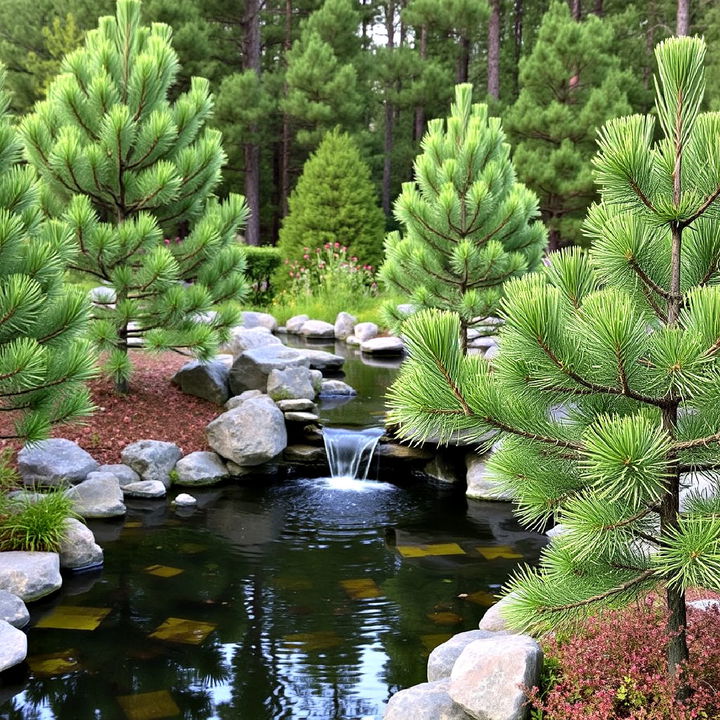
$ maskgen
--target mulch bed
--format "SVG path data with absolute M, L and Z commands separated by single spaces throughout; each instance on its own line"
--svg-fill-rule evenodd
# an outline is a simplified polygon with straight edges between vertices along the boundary
M 101 377 L 88 384 L 97 410 L 84 424 L 64 425 L 55 428 L 52 436 L 67 438 L 76 442 L 87 451 L 101 464 L 120 463 L 120 450 L 128 444 L 141 439 L 151 439 L 173 442 L 180 446 L 184 454 L 208 449 L 204 431 L 207 424 L 223 410 L 212 403 L 183 393 L 169 382 L 172 376 L 189 358 L 170 352 L 157 355 L 136 350 L 131 355 L 135 370 L 130 383 L 130 393 L 126 396 L 116 394 L 112 381 Z

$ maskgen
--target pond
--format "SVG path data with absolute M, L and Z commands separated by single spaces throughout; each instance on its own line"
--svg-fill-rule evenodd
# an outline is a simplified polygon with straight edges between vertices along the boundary
M 457 632 L 474 628 L 518 560 L 536 561 L 545 538 L 520 529 L 507 505 L 467 501 L 461 491 L 431 487 L 404 476 L 386 478 L 379 462 L 379 481 L 341 482 L 269 472 L 217 487 L 192 491 L 199 501 L 196 510 L 175 509 L 156 501 L 128 500 L 128 513 L 123 522 L 89 521 L 105 553 L 105 567 L 99 574 L 70 576 L 59 594 L 32 605 L 27 664 L 0 677 L 0 717 L 10 720 L 53 719 L 151 720 L 162 718 L 249 720 L 377 720 L 392 693 L 425 680 L 425 663 L 430 650 Z M 350 404 L 320 410 L 327 420 L 365 426 L 374 424 L 371 407 L 378 407 L 377 388 L 364 391 L 351 361 L 345 378 L 361 390 L 355 424 L 347 420 Z

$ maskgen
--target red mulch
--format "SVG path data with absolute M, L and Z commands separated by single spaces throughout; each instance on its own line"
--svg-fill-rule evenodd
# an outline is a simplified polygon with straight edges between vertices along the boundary
M 90 383 L 93 402 L 99 409 L 81 425 L 61 425 L 54 429 L 53 436 L 74 440 L 102 464 L 120 463 L 120 451 L 128 444 L 141 439 L 151 439 L 173 442 L 180 446 L 184 454 L 198 450 L 208 450 L 204 430 L 207 424 L 222 412 L 221 408 L 207 401 L 183 393 L 170 383 L 170 379 L 181 366 L 188 362 L 188 358 L 171 352 L 155 355 L 145 352 L 131 352 L 134 370 L 130 385 L 130 394 L 126 396 L 116 394 L 112 382 L 105 378 L 98 378 Z

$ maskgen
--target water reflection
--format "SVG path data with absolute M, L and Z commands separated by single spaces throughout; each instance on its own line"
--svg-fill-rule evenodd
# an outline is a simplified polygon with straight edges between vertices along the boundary
M 275 482 L 267 476 L 198 494 L 202 506 L 187 518 L 130 504 L 125 524 L 93 523 L 93 531 L 105 526 L 106 568 L 83 585 L 32 607 L 33 626 L 60 606 L 109 610 L 95 631 L 32 627 L 29 634 L 30 667 L 2 677 L 1 718 L 57 718 L 63 720 L 178 717 L 188 719 L 266 720 L 275 719 L 351 720 L 380 717 L 387 698 L 398 689 L 423 681 L 427 652 L 453 633 L 475 627 L 492 596 L 516 562 L 501 554 L 488 559 L 481 549 L 500 546 L 533 561 L 543 540 L 518 528 L 506 506 L 474 503 L 469 507 L 462 495 L 424 488 L 366 481 L 361 488 L 332 488 L 327 479 Z M 206 639 L 194 644 L 211 627 Z

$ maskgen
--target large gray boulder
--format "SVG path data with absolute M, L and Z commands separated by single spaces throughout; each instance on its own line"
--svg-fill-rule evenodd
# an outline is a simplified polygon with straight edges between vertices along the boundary
M 98 467 L 96 471 L 111 473 L 117 477 L 121 487 L 131 484 L 136 483 L 140 481 L 140 477 L 130 466 L 123 464 L 106 464 Z
M 275 401 L 299 399 L 314 400 L 315 394 L 309 369 L 305 367 L 292 367 L 281 369 L 273 369 L 268 377 L 267 386 L 267 395 Z
M 92 531 L 80 521 L 74 518 L 67 518 L 65 522 L 66 536 L 61 544 L 59 554 L 61 568 L 75 570 L 80 570 L 102 565 L 103 561 L 103 550 L 95 541 Z
M 451 639 L 436 647 L 431 653 L 428 659 L 427 670 L 428 682 L 449 679 L 455 662 L 466 647 L 473 641 L 494 636 L 491 632 L 480 630 L 471 630 L 454 635 Z
M 184 393 L 202 398 L 219 405 L 225 404 L 230 395 L 228 382 L 229 374 L 229 368 L 224 362 L 215 360 L 207 363 L 194 360 L 185 364 L 174 376 L 172 380 Z
M 26 634 L 9 623 L 0 619 L 0 672 L 19 664 L 24 661 L 27 655 L 27 638 Z
M 386 336 L 382 337 L 376 337 L 362 342 L 360 346 L 361 352 L 366 354 L 380 356 L 400 356 L 404 353 L 405 347 L 402 339 L 394 336 Z
M 171 483 L 170 473 L 174 469 L 177 462 L 182 456 L 180 448 L 173 443 L 154 440 L 141 440 L 125 447 L 122 451 L 121 456 L 123 463 L 131 467 L 144 480 L 158 480 L 168 487 Z
M 265 327 L 256 327 L 250 328 L 239 326 L 232 329 L 229 341 L 225 344 L 225 348 L 235 357 L 236 357 L 246 350 L 267 345 L 281 345 L 282 341 L 274 335 Z
M 504 616 L 504 610 L 512 601 L 514 597 L 514 593 L 509 593 L 488 609 L 480 621 L 478 629 L 493 632 L 509 632 L 508 624 Z
M 321 350 L 307 349 L 300 350 L 308 360 L 310 368 L 322 371 L 337 371 L 341 369 L 345 362 L 345 358 L 339 355 Z
M 352 334 L 357 323 L 357 318 L 347 312 L 341 311 L 336 317 L 334 328 L 334 335 L 336 339 L 344 340 Z
M 304 314 L 294 316 L 287 320 L 285 325 L 287 333 L 296 335 L 300 334 L 300 332 L 304 324 L 309 320 L 310 320 L 309 315 Z
M 500 635 L 474 641 L 466 646 L 456 661 L 452 670 L 449 688 L 449 696 L 475 720 L 527 720 L 530 711 L 524 689 L 538 684 L 543 662 L 543 653 L 538 643 L 528 635 Z
M 512 495 L 500 487 L 497 479 L 487 466 L 488 455 L 479 456 L 474 454 L 466 455 L 467 481 L 466 496 L 472 499 L 490 501 L 499 501 L 508 502 L 512 501 Z
M 243 325 L 247 328 L 263 327 L 274 333 L 278 326 L 276 318 L 270 314 L 266 313 L 251 311 L 246 311 L 242 313 L 242 319 Z
M 276 404 L 281 411 L 286 412 L 308 411 L 313 412 L 317 410 L 317 406 L 312 400 L 304 399 L 288 399 L 286 400 L 279 400 Z
M 324 380 L 322 382 L 320 396 L 353 396 L 357 395 L 357 391 L 348 384 L 340 380 L 332 379 Z
M 88 296 L 90 300 L 94 305 L 107 307 L 111 308 L 114 307 L 117 300 L 116 292 L 114 288 L 110 286 L 98 286 L 88 290 Z
M 230 476 L 228 471 L 221 457 L 214 452 L 206 451 L 196 451 L 185 456 L 177 463 L 175 484 L 182 486 L 200 486 L 217 484 Z
M 167 489 L 161 481 L 155 480 L 143 480 L 122 486 L 123 493 L 125 497 L 151 499 L 157 499 L 165 497 L 167 493 Z
M 68 497 L 72 500 L 74 511 L 83 518 L 104 518 L 120 516 L 126 514 L 126 508 L 123 502 L 123 491 L 116 476 L 110 473 L 93 472 L 89 474 L 86 480 L 71 488 L 67 492 Z
M 378 335 L 379 329 L 375 323 L 369 322 L 364 322 L 356 324 L 352 336 L 354 337 L 361 343 L 374 338 Z
M 682 473 L 680 476 L 680 509 L 684 511 L 688 508 L 688 504 L 693 497 L 711 497 L 715 495 L 720 487 L 720 473 L 713 471 L 706 471 L 702 472 L 694 472 Z
M 391 697 L 385 711 L 384 720 L 470 720 L 470 716 L 462 708 L 453 701 L 448 692 L 450 683 L 447 679 L 438 681 L 420 684 L 398 692 Z
M 248 390 L 266 390 L 268 377 L 273 369 L 283 369 L 289 367 L 309 367 L 309 361 L 301 351 L 281 345 L 269 345 L 248 350 L 239 355 L 236 359 L 231 370 L 229 380 L 231 393 L 236 396 Z
M 207 426 L 206 431 L 209 445 L 222 457 L 227 459 L 242 467 L 259 465 L 272 459 L 284 450 L 287 445 L 287 434 L 283 414 L 268 396 L 251 398 L 238 407 L 222 414 Z
M 21 598 L 16 595 L 5 590 L 0 590 L 0 620 L 8 623 L 16 628 L 23 628 L 29 623 L 30 617 L 27 607 Z
M 335 337 L 333 324 L 324 321 L 316 320 L 308 320 L 303 325 L 299 334 L 310 339 L 332 339 Z
M 26 602 L 33 601 L 46 596 L 58 590 L 62 584 L 62 578 L 60 572 L 59 557 L 57 553 L 47 552 L 8 551 L 0 553 L 0 588 L 5 590 L 19 597 Z
M 248 390 L 236 396 L 232 397 L 224 404 L 225 410 L 235 409 L 247 400 L 256 397 L 264 395 L 263 391 L 257 390 Z
M 92 472 L 98 468 L 98 464 L 91 455 L 74 442 L 63 438 L 51 438 L 22 448 L 17 455 L 18 470 L 24 484 L 35 484 L 45 486 L 81 482 Z

